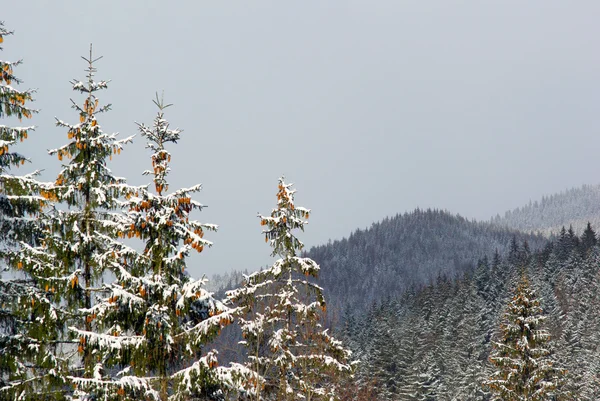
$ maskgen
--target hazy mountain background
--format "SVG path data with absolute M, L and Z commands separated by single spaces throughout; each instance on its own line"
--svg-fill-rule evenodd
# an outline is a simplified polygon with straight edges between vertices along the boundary
M 367 229 L 355 231 L 347 238 L 310 249 L 306 255 L 319 263 L 322 268 L 320 275 L 320 283 L 324 288 L 333 313 L 338 313 L 343 309 L 364 310 L 373 302 L 401 294 L 408 288 L 420 288 L 436 281 L 438 277 L 455 279 L 473 270 L 478 259 L 496 252 L 506 253 L 514 236 L 519 242 L 526 241 L 536 250 L 545 244 L 545 238 L 497 226 L 487 222 L 472 221 L 446 211 L 418 209 L 412 212 L 384 219 Z
M 582 187 L 574 188 L 555 194 L 547 196 L 523 206 L 506 212 L 503 216 L 498 215 L 492 218 L 491 223 L 527 232 L 535 232 L 548 236 L 554 234 L 558 234 L 563 226 L 567 228 L 572 227 L 576 233 L 581 234 L 589 221 L 595 227 L 600 227 L 600 185 L 583 185 Z

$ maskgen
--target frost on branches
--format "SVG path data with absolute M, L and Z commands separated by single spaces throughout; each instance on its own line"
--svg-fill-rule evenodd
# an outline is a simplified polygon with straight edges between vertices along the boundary
M 39 185 L 34 179 L 38 172 L 23 176 L 15 176 L 9 172 L 13 169 L 18 168 L 28 161 L 25 156 L 11 148 L 28 138 L 28 133 L 34 130 L 34 126 L 8 126 L 0 123 L 0 250 L 14 244 L 18 241 L 29 238 L 34 235 L 35 225 L 30 218 L 40 211 L 39 199 L 33 196 Z M 9 62 L 11 61 L 0 60 L 0 118 L 16 118 L 20 121 L 31 118 L 37 111 L 28 107 L 25 103 L 32 100 L 32 90 L 18 90 L 14 86 L 22 82 L 14 75 L 14 69 L 21 64 L 21 61 Z M 7 30 L 0 21 L 0 43 L 13 32 Z
M 82 106 L 72 101 L 72 107 L 79 113 L 79 122 L 73 125 L 57 119 L 57 125 L 67 129 L 68 142 L 60 148 L 48 151 L 64 163 L 55 182 L 46 184 L 41 190 L 42 202 L 49 210 L 41 215 L 38 220 L 42 226 L 41 244 L 33 246 L 24 245 L 21 250 L 22 267 L 44 289 L 45 299 L 31 298 L 31 305 L 47 308 L 51 320 L 47 319 L 45 325 L 56 344 L 53 355 L 56 365 L 55 372 L 61 386 L 55 397 L 71 397 L 66 389 L 71 387 L 66 379 L 75 377 L 92 378 L 99 358 L 86 349 L 78 359 L 77 340 L 72 339 L 77 329 L 93 331 L 93 323 L 85 313 L 94 303 L 93 294 L 100 294 L 105 290 L 99 285 L 108 265 L 104 257 L 122 217 L 114 210 L 119 206 L 118 197 L 134 190 L 125 185 L 124 179 L 114 176 L 107 166 L 107 161 L 113 153 L 119 153 L 124 143 L 132 139 L 117 140 L 115 134 L 107 134 L 102 131 L 97 119 L 98 114 L 109 110 L 110 106 L 100 106 L 95 92 L 106 87 L 106 82 L 93 80 L 96 72 L 90 46 L 90 57 L 84 59 L 87 63 L 87 82 L 72 81 L 73 89 L 85 96 Z
M 0 254 L 7 264 L 4 270 L 12 270 L 9 277 L 0 278 L 0 400 L 37 400 L 43 394 L 49 400 L 58 395 L 52 392 L 60 383 L 57 361 L 52 354 L 57 342 L 54 322 L 60 317 L 52 305 L 50 288 L 31 273 L 29 261 L 20 249 L 35 246 L 39 241 L 41 234 L 38 218 L 42 210 L 42 198 L 37 195 L 42 184 L 36 181 L 37 171 L 23 176 L 15 176 L 12 169 L 20 167 L 28 161 L 25 156 L 15 151 L 13 147 L 26 139 L 34 127 L 30 126 L 17 127 L 0 124 Z M 22 82 L 15 76 L 14 70 L 22 61 L 11 62 L 0 60 L 0 118 L 30 119 L 37 111 L 28 107 L 26 103 L 33 100 L 31 90 L 20 91 L 14 86 Z M 0 43 L 11 34 L 0 21 Z
M 248 354 L 247 358 L 244 391 L 240 395 L 253 400 L 328 400 L 337 399 L 336 385 L 340 379 L 351 374 L 352 368 L 349 362 L 350 352 L 320 324 L 326 306 L 322 289 L 310 280 L 318 275 L 319 267 L 313 260 L 298 256 L 304 245 L 292 232 L 296 229 L 303 230 L 311 211 L 294 205 L 294 189 L 280 177 L 277 196 L 277 206 L 269 216 L 259 216 L 265 237 L 273 249 L 272 256 L 280 257 L 271 267 L 246 276 L 242 288 L 228 292 L 228 302 L 238 306 L 236 313 L 241 327 L 244 345 Z
M 495 343 L 489 361 L 498 369 L 485 383 L 492 391 L 492 400 L 515 401 L 536 401 L 560 399 L 562 395 L 560 389 L 562 372 L 553 365 L 549 343 L 550 339 L 547 331 L 543 329 L 544 316 L 538 300 L 535 293 L 531 288 L 527 278 L 523 276 L 505 314 L 504 321 L 501 327 L 501 340 Z
M 218 335 L 222 327 L 234 321 L 230 311 L 204 288 L 206 279 L 195 280 L 186 272 L 186 259 L 191 252 L 200 252 L 213 244 L 204 237 L 205 232 L 217 230 L 217 226 L 189 219 L 192 211 L 202 209 L 203 205 L 190 197 L 201 189 L 201 185 L 169 191 L 167 178 L 171 156 L 165 145 L 179 141 L 181 130 L 171 129 L 164 117 L 164 109 L 169 107 L 157 98 L 155 102 L 159 109 L 152 128 L 139 123 L 139 129 L 151 152 L 152 169 L 143 173 L 152 176 L 154 191 L 145 187 L 127 195 L 124 204 L 126 211 L 123 223 L 118 226 L 118 238 L 140 239 L 144 245 L 135 249 L 109 237 L 104 239 L 112 244 L 99 259 L 108 265 L 116 277 L 115 282 L 105 286 L 106 296 L 85 311 L 88 320 L 97 322 L 98 332 L 74 329 L 79 337 L 81 352 L 88 350 L 99 358 L 93 377 L 73 378 L 79 394 L 108 399 L 187 400 L 203 396 L 216 396 L 233 381 L 228 370 L 217 366 L 217 351 L 205 353 L 204 345 Z

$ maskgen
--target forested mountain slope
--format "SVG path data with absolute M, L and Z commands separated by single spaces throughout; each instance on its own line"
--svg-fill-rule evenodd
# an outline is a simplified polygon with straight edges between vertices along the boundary
M 342 323 L 344 313 L 351 310 L 353 314 L 366 313 L 373 304 L 387 299 L 400 297 L 408 289 L 413 291 L 439 281 L 450 282 L 475 270 L 478 260 L 486 255 L 508 252 L 511 245 L 525 241 L 532 250 L 543 247 L 547 242 L 547 238 L 527 234 L 483 222 L 470 221 L 458 215 L 453 215 L 446 211 L 418 209 L 412 212 L 398 215 L 373 224 L 370 228 L 353 232 L 348 238 L 311 248 L 305 255 L 315 260 L 321 267 L 318 283 L 323 287 L 328 306 L 328 319 L 337 331 L 337 324 Z M 222 298 L 226 290 L 236 288 L 243 280 L 243 272 L 234 271 L 212 277 L 212 288 L 217 298 Z M 220 338 L 219 349 L 224 360 L 239 360 L 240 354 L 227 352 L 240 340 L 238 332 L 228 332 Z
M 377 396 L 363 399 L 392 400 L 490 400 L 490 394 L 483 385 L 493 369 L 488 359 L 493 341 L 498 341 L 501 319 L 524 268 L 547 316 L 545 327 L 550 333 L 552 352 L 548 357 L 565 372 L 560 391 L 564 398 L 546 398 L 590 401 L 600 399 L 600 300 L 600 251 L 594 231 L 589 229 L 580 237 L 565 234 L 539 252 L 531 253 L 526 246 L 512 247 L 507 254 L 482 259 L 473 273 L 455 281 L 440 279 L 434 285 L 371 305 L 367 313 L 358 315 L 348 311 L 345 326 L 346 340 L 362 363 L 357 376 L 359 385 L 378 392 Z
M 575 188 L 556 194 L 544 197 L 539 201 L 531 202 L 527 205 L 507 212 L 502 216 L 498 215 L 490 220 L 495 224 L 527 232 L 534 231 L 546 235 L 557 234 L 563 226 L 567 227 L 572 226 L 576 233 L 581 234 L 589 221 L 595 227 L 600 226 L 600 185 L 585 185 L 579 188 Z
M 474 267 L 477 260 L 496 251 L 506 252 L 514 235 L 519 242 L 527 240 L 532 250 L 544 245 L 546 239 L 498 227 L 489 223 L 472 221 L 440 210 L 417 210 L 410 213 L 400 214 L 374 224 L 368 229 L 355 231 L 347 238 L 310 249 L 307 255 L 321 265 L 320 284 L 324 287 L 333 311 L 340 311 L 344 308 L 366 309 L 372 302 L 402 294 L 406 289 L 424 286 L 436 280 L 439 275 L 449 278 L 459 277 Z

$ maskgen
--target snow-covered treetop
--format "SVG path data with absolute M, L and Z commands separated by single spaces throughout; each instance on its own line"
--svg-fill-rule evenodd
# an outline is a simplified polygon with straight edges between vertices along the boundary
M 257 293 L 267 288 L 284 276 L 289 285 L 302 285 L 312 289 L 316 295 L 321 307 L 325 308 L 325 302 L 322 295 L 322 289 L 317 285 L 296 277 L 292 279 L 292 275 L 317 277 L 320 267 L 314 260 L 298 256 L 299 251 L 303 248 L 303 244 L 292 232 L 295 228 L 303 231 L 311 210 L 294 205 L 294 195 L 296 191 L 292 188 L 293 184 L 285 183 L 284 177 L 279 177 L 277 200 L 277 208 L 273 209 L 270 216 L 259 215 L 261 226 L 265 227 L 262 232 L 265 236 L 265 240 L 273 249 L 272 256 L 281 256 L 271 267 L 244 276 L 244 286 L 228 292 L 229 301 L 235 303 L 245 297 L 253 297 Z
M 22 82 L 15 76 L 13 74 L 12 68 L 20 64 L 21 62 L 20 60 L 15 62 L 4 61 L 0 60 L 0 65 L 2 66 L 2 70 L 0 72 L 0 82 L 4 81 L 3 85 L 10 86 L 12 82 L 18 84 Z M 0 45 L 4 40 L 4 36 L 8 36 L 13 34 L 15 32 L 7 30 L 4 26 L 4 22 L 0 20 Z M 2 117 L 2 113 L 0 110 L 0 117 Z M 1 46 L 0 50 L 4 50 Z
M 110 110 L 111 104 L 101 106 L 95 92 L 107 88 L 107 81 L 95 81 L 94 77 L 97 71 L 94 65 L 101 57 L 93 58 L 91 45 L 89 57 L 81 57 L 88 63 L 87 74 L 87 83 L 75 80 L 71 81 L 73 89 L 86 95 L 85 100 L 81 106 L 71 99 L 72 107 L 79 113 L 79 123 L 73 125 L 56 118 L 56 125 L 69 129 L 67 134 L 69 142 L 61 147 L 48 151 L 52 155 L 56 155 L 61 162 L 65 157 L 71 160 L 68 165 L 64 165 L 55 182 L 55 192 L 41 193 L 49 199 L 54 199 L 58 195 L 70 205 L 80 204 L 83 198 L 86 204 L 101 208 L 112 209 L 116 207 L 115 199 L 123 192 L 127 192 L 124 179 L 114 176 L 106 164 L 106 159 L 112 159 L 112 154 L 120 154 L 124 144 L 132 141 L 133 136 L 117 141 L 117 134 L 107 134 L 103 132 L 97 120 L 97 114 Z
M 148 139 L 146 147 L 153 151 L 152 158 L 153 171 L 148 170 L 144 171 L 144 175 L 153 175 L 156 190 L 159 195 L 164 191 L 168 190 L 168 186 L 166 178 L 170 170 L 168 164 L 171 160 L 171 155 L 164 147 L 165 143 L 170 142 L 177 143 L 180 137 L 181 130 L 177 129 L 169 129 L 169 123 L 164 117 L 164 110 L 173 104 L 165 104 L 163 98 L 159 98 L 157 93 L 154 103 L 159 109 L 157 116 L 154 121 L 153 127 L 148 127 L 143 124 L 137 123 L 142 135 Z
M 537 339 L 546 339 L 549 335 L 544 331 L 540 331 L 539 326 L 546 318 L 543 314 L 542 308 L 534 290 L 530 286 L 529 281 L 524 274 L 517 288 L 516 292 L 509 305 L 506 314 L 507 323 L 504 330 L 517 333 L 523 333 L 533 336 Z
M 129 235 L 139 237 L 146 241 L 145 254 L 153 254 L 155 249 L 160 249 L 159 253 L 163 263 L 176 265 L 179 271 L 185 266 L 183 259 L 192 249 L 202 253 L 205 246 L 211 246 L 212 242 L 204 239 L 204 232 L 217 230 L 217 225 L 202 223 L 189 218 L 190 214 L 194 209 L 201 210 L 205 206 L 191 198 L 191 194 L 200 191 L 202 187 L 198 184 L 188 188 L 183 188 L 167 193 L 169 187 L 166 177 L 170 169 L 171 154 L 165 149 L 165 144 L 169 142 L 176 143 L 182 131 L 178 129 L 172 130 L 164 116 L 164 109 L 172 105 L 164 103 L 163 99 L 159 99 L 158 95 L 154 102 L 159 109 L 151 128 L 141 123 L 137 123 L 142 136 L 147 139 L 146 147 L 152 150 L 151 158 L 153 170 L 144 172 L 145 175 L 152 175 L 156 193 L 152 193 L 146 189 L 138 191 L 134 194 L 128 194 L 126 205 L 129 209 L 129 216 L 132 221 Z
M 285 177 L 280 177 L 279 180 L 277 198 L 277 208 L 273 209 L 270 216 L 265 216 L 259 215 L 262 225 L 268 227 L 262 231 L 265 236 L 265 242 L 270 240 L 270 244 L 273 248 L 272 256 L 279 256 L 287 258 L 296 256 L 296 251 L 302 250 L 304 245 L 296 236 L 292 234 L 292 230 L 297 229 L 303 230 L 309 216 L 310 210 L 302 207 L 296 207 L 294 203 L 294 195 L 296 191 L 292 188 L 293 184 L 289 184 L 285 183 Z
M 40 212 L 42 198 L 36 196 L 41 185 L 34 177 L 39 174 L 39 170 L 23 176 L 16 176 L 13 169 L 25 164 L 28 160 L 23 154 L 11 148 L 28 138 L 28 133 L 34 130 L 34 126 L 27 126 L 13 127 L 0 124 L 0 240 L 6 240 L 10 243 L 19 239 L 31 238 L 35 225 L 30 217 L 36 215 Z M 32 117 L 37 110 L 29 108 L 26 103 L 32 100 L 32 90 L 21 91 L 11 86 L 22 82 L 15 76 L 14 70 L 22 61 L 13 62 L 0 60 L 0 118 L 13 116 L 19 119 Z M 13 33 L 6 29 L 0 21 L 0 44 L 4 37 Z
M 22 82 L 14 74 L 14 68 L 21 64 L 21 60 L 13 62 L 0 60 L 0 118 L 14 116 L 20 120 L 23 118 L 31 118 L 37 111 L 26 106 L 26 102 L 33 100 L 32 95 L 34 91 L 30 90 L 21 91 L 11 86 Z M 23 127 L 11 127 L 4 125 L 0 125 L 0 173 L 6 168 L 12 166 L 17 167 L 28 160 L 22 155 L 15 152 L 11 152 L 9 148 L 18 142 L 27 139 L 29 131 L 35 128 L 31 126 Z M 0 43 L 3 43 L 3 36 L 12 35 L 12 31 L 8 31 L 0 20 Z

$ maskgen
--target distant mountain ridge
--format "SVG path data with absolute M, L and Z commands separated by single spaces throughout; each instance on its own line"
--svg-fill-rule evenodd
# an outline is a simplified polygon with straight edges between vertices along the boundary
M 487 222 L 476 222 L 446 211 L 417 209 L 413 212 L 396 215 L 373 224 L 370 228 L 353 232 L 348 238 L 311 248 L 306 254 L 322 266 L 319 280 L 334 311 L 340 312 L 345 309 L 363 310 L 371 304 L 391 296 L 398 296 L 409 288 L 419 288 L 434 282 L 438 277 L 457 278 L 474 269 L 478 259 L 486 255 L 506 252 L 514 236 L 520 242 L 526 241 L 533 250 L 545 245 L 546 241 L 544 237 L 524 233 Z
M 569 189 L 560 193 L 544 197 L 539 201 L 531 202 L 527 205 L 506 212 L 503 216 L 497 215 L 490 220 L 493 224 L 526 232 L 533 232 L 548 236 L 558 233 L 564 225 L 567 229 L 571 225 L 576 233 L 581 234 L 589 222 L 595 227 L 600 227 L 600 185 L 583 185 L 582 187 Z
M 372 224 L 369 228 L 356 230 L 346 238 L 310 248 L 305 255 L 315 260 L 321 267 L 319 283 L 324 289 L 329 305 L 329 314 L 335 321 L 345 309 L 366 310 L 372 303 L 400 295 L 409 288 L 421 288 L 434 282 L 440 277 L 451 279 L 462 276 L 474 269 L 478 260 L 486 255 L 507 252 L 514 236 L 519 242 L 527 241 L 532 250 L 542 248 L 547 242 L 546 238 L 493 224 L 489 222 L 477 222 L 443 210 L 417 209 L 411 212 L 397 215 Z M 212 289 L 219 294 L 238 285 L 244 277 L 240 271 L 235 271 L 221 275 L 215 275 L 211 281 Z

